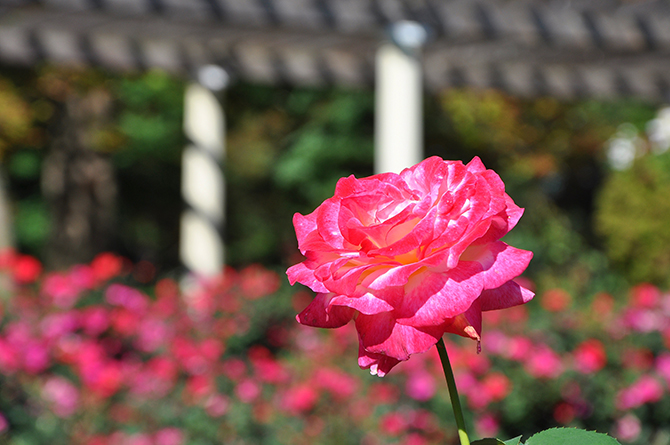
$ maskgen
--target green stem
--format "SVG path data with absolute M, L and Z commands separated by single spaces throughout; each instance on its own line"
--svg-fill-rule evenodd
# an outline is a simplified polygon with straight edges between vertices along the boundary
M 441 337 L 436 346 L 438 350 L 445 376 L 452 406 L 459 434 L 460 444 L 463 445 L 470 445 L 470 441 L 466 429 L 462 410 L 459 398 L 454 376 L 449 359 L 445 345 Z

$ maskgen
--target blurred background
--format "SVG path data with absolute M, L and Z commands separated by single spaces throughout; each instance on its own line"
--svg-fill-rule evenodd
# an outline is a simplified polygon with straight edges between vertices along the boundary
M 578 426 L 612 434 L 623 443 L 670 445 L 670 152 L 670 5 L 665 1 L 587 1 L 329 0 L 0 0 L 0 266 L 5 276 L 0 289 L 0 444 L 433 444 L 458 443 L 437 357 L 431 351 L 400 365 L 382 380 L 356 367 L 356 334 L 350 327 L 331 332 L 299 327 L 293 318 L 312 298 L 307 289 L 289 287 L 283 271 L 301 260 L 291 221 L 294 212 L 308 213 L 332 194 L 339 177 L 371 175 L 380 156 L 379 108 L 380 86 L 381 48 L 395 47 L 400 61 L 390 70 L 414 69 L 420 158 L 434 155 L 467 162 L 477 155 L 503 178 L 507 192 L 527 212 L 505 241 L 535 254 L 524 278 L 538 296 L 525 307 L 486 315 L 481 355 L 472 342 L 450 339 L 448 344 L 473 436 L 510 438 L 553 426 Z M 183 153 L 201 143 L 220 176 L 220 218 L 208 218 L 225 247 L 225 273 L 213 275 L 196 290 L 181 291 L 180 279 L 194 269 L 183 262 L 183 213 L 197 205 L 188 201 Z M 189 92 L 196 86 L 221 114 L 212 147 L 189 132 Z M 397 23 L 421 24 L 418 38 L 391 32 Z

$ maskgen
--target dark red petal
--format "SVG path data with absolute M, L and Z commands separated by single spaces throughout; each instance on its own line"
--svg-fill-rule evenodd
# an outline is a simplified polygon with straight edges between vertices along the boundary
M 355 310 L 348 307 L 336 306 L 331 306 L 330 302 L 334 294 L 319 293 L 315 298 L 296 318 L 298 322 L 304 325 L 315 327 L 328 328 L 337 328 L 345 325 L 354 317 Z

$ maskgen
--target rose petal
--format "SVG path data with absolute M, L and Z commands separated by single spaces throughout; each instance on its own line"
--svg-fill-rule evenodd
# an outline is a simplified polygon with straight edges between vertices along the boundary
M 358 365 L 363 369 L 370 369 L 371 374 L 383 377 L 396 365 L 400 362 L 400 360 L 381 354 L 372 353 L 365 350 L 362 344 L 359 341 L 359 352 Z
M 484 290 L 479 299 L 482 311 L 487 311 L 503 309 L 523 304 L 528 302 L 534 297 L 534 293 L 512 280 L 495 289 Z
M 355 321 L 361 343 L 366 351 L 377 354 L 382 354 L 400 360 L 407 360 L 411 354 L 424 352 L 434 345 L 442 335 L 444 331 L 443 326 L 432 326 L 419 329 L 412 326 L 397 324 L 391 312 L 374 315 L 367 315 L 359 314 Z
M 354 309 L 347 307 L 330 305 L 331 300 L 335 294 L 329 294 L 319 293 L 315 298 L 296 318 L 298 322 L 304 325 L 315 327 L 328 328 L 336 328 L 346 325 L 353 317 L 355 313 Z
M 287 272 L 290 284 L 293 285 L 298 282 L 307 286 L 315 292 L 328 292 L 328 291 L 321 281 L 317 280 L 314 275 L 314 271 L 307 268 L 304 262 L 290 267 Z
M 349 307 L 358 311 L 363 314 L 369 315 L 378 314 L 384 312 L 388 312 L 394 310 L 393 306 L 381 299 L 369 293 L 367 293 L 359 297 L 350 297 L 342 295 L 337 295 L 331 299 L 330 304 L 334 306 L 342 306 Z

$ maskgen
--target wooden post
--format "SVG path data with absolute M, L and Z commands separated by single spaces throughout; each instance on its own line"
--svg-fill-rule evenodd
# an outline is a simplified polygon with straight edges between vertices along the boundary
M 421 161 L 423 157 L 422 72 L 420 57 L 421 48 L 427 40 L 427 30 L 417 22 L 403 21 L 392 25 L 390 31 L 391 41 L 383 44 L 377 51 L 376 62 L 375 142 L 375 173 L 390 172 L 398 172 Z
M 208 65 L 198 70 L 198 81 L 189 84 L 185 92 L 184 115 L 184 131 L 190 142 L 184 150 L 182 160 L 182 193 L 186 208 L 181 219 L 180 248 L 180 259 L 189 272 L 196 277 L 210 277 L 222 272 L 224 261 L 223 226 L 224 228 L 225 186 L 222 165 L 225 153 L 225 123 L 223 109 L 216 93 L 222 91 L 228 85 L 228 74 L 218 66 Z

